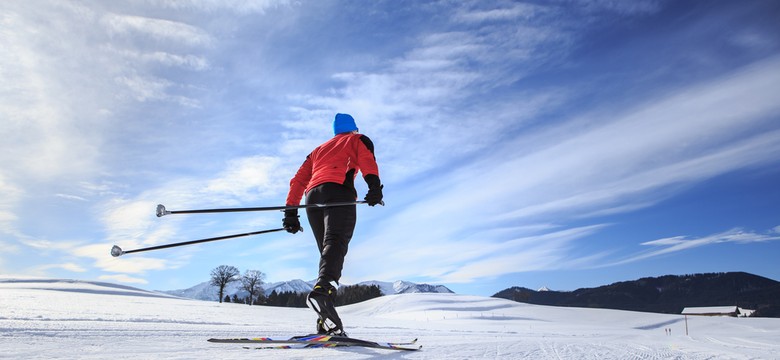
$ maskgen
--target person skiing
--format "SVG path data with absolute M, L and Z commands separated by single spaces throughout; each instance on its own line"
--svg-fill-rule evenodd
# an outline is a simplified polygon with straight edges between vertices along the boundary
M 321 204 L 351 202 L 357 200 L 357 192 L 353 184 L 359 170 L 368 186 L 368 191 L 364 199 L 371 207 L 383 202 L 382 185 L 380 179 L 372 141 L 366 136 L 359 133 L 354 119 L 350 114 L 337 113 L 333 122 L 334 137 L 317 147 L 309 154 L 292 179 L 286 201 L 286 206 L 298 206 L 304 194 L 306 195 L 306 204 Z M 342 335 L 346 336 L 342 322 L 335 308 L 336 286 L 341 278 L 344 260 L 356 223 L 356 206 L 352 205 L 326 207 L 314 207 L 306 209 L 306 214 L 320 253 L 318 278 L 313 290 L 307 295 L 307 303 L 318 315 L 316 329 L 318 334 Z M 284 210 L 283 226 L 286 231 L 293 234 L 303 230 L 300 224 L 297 209 Z

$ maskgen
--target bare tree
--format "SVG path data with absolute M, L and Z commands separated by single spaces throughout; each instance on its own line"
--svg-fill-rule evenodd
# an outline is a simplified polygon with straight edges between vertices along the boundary
M 211 271 L 211 277 L 210 284 L 219 288 L 219 300 L 221 304 L 223 300 L 225 287 L 230 283 L 239 280 L 238 277 L 240 275 L 240 271 L 236 267 L 225 265 L 221 265 Z
M 259 293 L 263 291 L 262 286 L 265 274 L 257 270 L 247 270 L 241 278 L 242 285 L 242 289 L 250 293 L 248 302 L 251 307 L 254 300 Z

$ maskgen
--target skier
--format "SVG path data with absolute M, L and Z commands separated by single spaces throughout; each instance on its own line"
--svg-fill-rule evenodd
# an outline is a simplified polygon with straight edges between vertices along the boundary
M 354 119 L 350 114 L 337 113 L 333 122 L 334 137 L 314 149 L 307 157 L 291 180 L 286 204 L 292 206 L 299 205 L 302 197 L 306 194 L 306 204 L 323 204 L 355 201 L 357 197 L 354 181 L 359 170 L 368 186 L 368 191 L 364 199 L 371 206 L 382 203 L 383 194 L 373 144 L 368 137 L 359 133 Z M 344 261 L 356 222 L 356 205 L 321 207 L 306 208 L 306 214 L 320 253 L 319 272 L 317 283 L 307 297 L 308 304 L 318 315 L 316 329 L 318 334 L 325 334 L 346 336 L 342 322 L 335 309 L 336 286 L 341 276 Z M 293 234 L 302 230 L 297 209 L 284 211 L 283 228 Z

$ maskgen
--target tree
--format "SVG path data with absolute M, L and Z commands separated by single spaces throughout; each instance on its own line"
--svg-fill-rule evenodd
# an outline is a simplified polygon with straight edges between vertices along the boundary
M 222 303 L 224 294 L 224 290 L 227 285 L 232 282 L 237 281 L 240 274 L 239 270 L 232 266 L 225 265 L 221 265 L 211 271 L 211 277 L 210 284 L 219 288 L 219 292 L 218 294 L 220 303 Z
M 257 270 L 247 270 L 241 278 L 242 289 L 247 291 L 249 294 L 248 304 L 251 306 L 254 301 L 255 297 L 262 291 L 262 286 L 265 274 Z
M 340 306 L 352 304 L 382 296 L 380 288 L 376 285 L 367 286 L 365 285 L 354 285 L 350 286 L 343 286 L 338 289 L 338 293 L 335 306 Z

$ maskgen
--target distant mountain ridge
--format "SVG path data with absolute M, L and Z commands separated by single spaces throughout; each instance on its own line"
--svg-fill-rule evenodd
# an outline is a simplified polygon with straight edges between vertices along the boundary
M 454 293 L 444 285 L 419 284 L 401 280 L 393 282 L 371 281 L 362 282 L 355 285 L 375 285 L 379 287 L 383 295 L 388 295 L 408 293 Z M 160 292 L 180 297 L 200 300 L 213 301 L 218 301 L 218 288 L 207 281 L 186 289 L 172 290 L 157 290 Z M 293 280 L 264 284 L 263 287 L 265 296 L 270 296 L 272 292 L 282 293 L 284 292 L 307 293 L 312 290 L 316 280 L 310 281 L 305 281 L 298 279 Z M 225 290 L 225 294 L 231 296 L 236 295 L 240 298 L 246 297 L 248 293 L 240 288 L 240 282 L 233 282 L 228 285 Z
M 401 294 L 408 293 L 455 293 L 445 286 L 440 285 L 419 284 L 401 280 L 393 282 L 369 281 L 359 283 L 358 285 L 377 285 L 380 289 L 383 295 Z
M 553 291 L 549 290 L 537 291 L 521 287 L 512 287 L 496 293 L 492 297 L 503 298 L 519 302 L 541 305 L 598 308 L 676 314 L 680 314 L 684 307 L 725 306 L 738 306 L 743 308 L 756 310 L 753 316 L 764 317 L 780 317 L 780 282 L 744 272 L 730 272 L 687 275 L 672 275 L 643 278 L 637 280 L 621 282 L 594 288 L 584 288 L 569 292 Z

